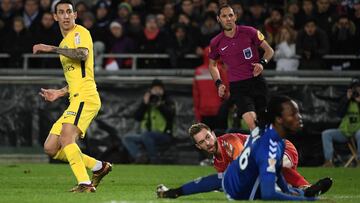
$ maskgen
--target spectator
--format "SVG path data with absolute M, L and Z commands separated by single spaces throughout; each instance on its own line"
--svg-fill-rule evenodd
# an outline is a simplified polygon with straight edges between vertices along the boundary
M 295 26 L 294 17 L 292 15 L 286 14 L 285 16 L 284 14 L 282 25 L 283 26 L 290 28 L 295 32 L 296 35 L 297 33 L 297 32 L 295 28 Z
M 156 23 L 157 23 L 160 30 L 164 32 L 168 35 L 171 33 L 171 29 L 170 26 L 167 25 L 166 19 L 164 14 L 160 13 L 156 14 Z
M 47 12 L 51 12 L 51 6 L 52 0 L 40 0 L 40 9 L 41 13 Z
M 5 30 L 9 30 L 11 27 L 12 22 L 14 15 L 12 1 L 10 0 L 2 0 L 0 6 L 0 20 L 3 24 L 3 29 Z
M 80 1 L 75 4 L 75 11 L 77 12 L 77 16 L 76 23 L 79 24 L 83 25 L 84 15 L 85 13 L 89 12 L 90 9 L 89 8 L 87 4 L 83 1 Z
M 150 54 L 159 53 L 165 53 L 166 42 L 168 41 L 166 34 L 160 30 L 156 22 L 156 17 L 151 14 L 146 17 L 146 19 L 145 28 L 140 39 L 139 44 L 139 48 L 138 52 L 141 53 L 152 53 Z M 162 65 L 160 60 L 158 59 L 146 59 L 142 60 L 139 60 L 139 66 L 142 68 L 160 68 Z
M 91 12 L 87 12 L 83 14 L 83 18 L 82 21 L 84 27 L 89 30 L 90 33 L 93 41 L 95 42 L 100 41 L 104 43 L 105 43 L 106 38 L 106 34 L 105 30 L 100 28 L 95 25 L 95 20 L 94 16 Z
M 231 5 L 234 10 L 235 13 L 237 18 L 236 23 L 238 25 L 245 25 L 247 21 L 247 15 L 243 5 L 240 1 L 236 1 L 231 4 Z
M 146 12 L 145 4 L 143 0 L 129 0 L 128 2 L 130 5 L 132 9 L 132 12 L 131 13 L 135 12 L 141 15 L 146 15 L 147 10 Z M 141 16 L 142 18 L 145 16 Z
M 297 70 L 299 65 L 299 61 L 296 57 L 296 46 L 295 42 L 296 38 L 295 31 L 289 27 L 288 27 L 283 26 L 280 30 L 275 39 L 276 49 L 275 47 L 274 59 L 276 62 L 276 70 L 279 71 L 295 71 Z
M 22 64 L 23 60 L 22 54 L 27 53 L 31 53 L 32 39 L 31 35 L 25 26 L 24 21 L 22 17 L 15 17 L 13 21 L 13 25 L 11 30 L 5 35 L 4 40 L 3 48 L 6 52 L 10 54 L 10 57 L 8 66 L 14 68 L 18 68 L 22 67 L 23 63 Z
M 195 47 L 198 48 L 200 47 L 201 43 L 201 39 L 202 37 L 200 32 L 200 28 L 191 23 L 191 19 L 184 13 L 180 13 L 178 16 L 177 23 L 185 25 L 186 29 L 187 29 L 187 33 L 191 33 L 191 40 L 195 43 Z M 201 54 L 202 56 L 202 53 Z
M 204 47 L 208 46 L 210 42 L 210 40 L 218 34 L 221 30 L 220 26 L 217 22 L 216 17 L 216 13 L 211 12 L 207 12 L 205 15 L 204 21 L 201 27 L 200 26 L 201 38 L 201 46 Z
M 146 11 L 148 11 L 148 14 L 159 13 L 163 7 L 163 5 L 167 4 L 170 1 L 168 0 L 146 0 Z M 173 2 L 172 0 L 171 2 Z
M 193 67 L 189 60 L 185 59 L 185 55 L 188 54 L 194 54 L 195 50 L 194 43 L 187 32 L 187 31 L 184 25 L 180 24 L 174 26 L 173 33 L 175 33 L 171 37 L 169 44 L 168 42 L 167 53 L 169 54 L 170 60 L 170 64 L 172 68 L 181 68 L 179 69 L 188 68 L 193 68 Z
M 176 19 L 175 12 L 174 4 L 170 3 L 165 3 L 163 7 L 162 12 L 165 16 L 167 24 L 171 24 L 170 25 L 174 23 Z
M 110 8 L 106 1 L 102 0 L 98 1 L 95 7 L 95 11 L 96 21 L 95 19 L 96 25 L 97 27 L 106 29 L 108 26 L 110 22 Z
M 292 16 L 295 22 L 298 23 L 300 19 L 300 8 L 297 0 L 290 0 L 288 3 L 286 12 L 284 13 L 288 13 L 286 14 Z M 296 27 L 296 29 L 300 29 L 302 27 Z M 294 25 L 298 26 L 297 24 Z
M 354 46 L 354 41 L 356 41 L 355 36 L 356 32 L 356 28 L 354 23 L 345 15 L 341 15 L 332 28 L 331 39 L 331 53 L 334 54 L 341 55 L 354 54 L 355 51 L 356 53 L 356 46 Z M 338 59 L 340 60 L 335 60 L 332 64 L 332 70 L 344 70 L 349 69 L 352 65 L 350 60 L 344 60 Z
M 206 12 L 204 13 L 212 12 L 216 14 L 218 12 L 219 6 L 218 2 L 216 1 L 209 1 L 206 5 Z
M 295 26 L 296 30 L 299 30 L 303 28 L 307 19 L 314 18 L 315 12 L 313 1 L 314 0 L 303 0 L 302 5 L 302 9 L 299 14 L 300 16 L 298 20 L 299 21 L 295 21 Z
M 259 30 L 263 30 L 263 26 L 265 21 L 266 15 L 264 7 L 264 5 L 258 1 L 253 1 L 251 4 L 250 9 L 250 13 L 249 18 L 246 24 L 247 25 L 257 28 Z
M 354 23 L 356 27 L 356 41 L 354 43 L 355 47 L 357 47 L 355 54 L 359 54 L 360 52 L 360 0 L 355 0 L 354 3 L 353 8 L 353 12 L 351 18 L 351 19 Z
M 314 19 L 308 19 L 304 25 L 304 29 L 299 32 L 297 37 L 296 44 L 296 53 L 302 57 L 300 63 L 299 69 L 307 69 L 309 70 L 324 69 L 325 67 L 322 56 L 328 53 L 329 49 L 329 43 L 327 34 L 320 28 L 317 25 Z
M 211 127 L 211 129 L 215 129 L 219 128 L 217 116 L 221 103 L 221 99 L 219 98 L 217 93 L 217 89 L 213 82 L 212 78 L 209 71 L 209 59 L 208 57 L 210 50 L 209 46 L 204 49 L 203 60 L 203 64 L 195 68 L 195 73 L 193 81 L 192 91 L 194 111 L 196 122 L 206 123 L 205 124 Z M 219 62 L 217 67 L 218 67 L 222 80 L 228 85 L 227 79 L 225 75 L 226 73 Z
M 142 33 L 144 28 L 142 24 L 141 17 L 138 13 L 134 13 L 134 11 L 130 16 L 129 21 L 129 25 L 127 30 L 127 34 L 133 41 L 137 43 L 140 42 L 141 38 L 143 35 Z M 138 44 L 136 44 L 136 47 L 138 47 Z
M 108 39 L 108 43 L 107 47 L 109 48 L 107 52 L 114 53 L 132 53 L 135 49 L 133 41 L 128 37 L 124 36 L 124 32 L 123 27 L 119 22 L 115 21 L 113 21 L 110 25 L 110 36 L 106 39 Z M 120 69 L 125 67 L 126 66 L 125 62 L 128 61 L 121 58 L 116 58 L 116 69 Z
M 24 1 L 22 0 L 14 0 L 13 5 L 13 10 L 15 15 L 22 15 L 23 9 L 24 11 Z
M 345 143 L 352 137 L 356 138 L 357 146 L 357 155 L 358 159 L 357 161 L 358 167 L 360 163 L 359 161 L 360 155 L 360 117 L 360 82 L 358 78 L 354 78 L 351 83 L 347 91 L 346 96 L 342 99 L 338 109 L 339 116 L 342 118 L 340 125 L 337 129 L 328 129 L 322 132 L 322 139 L 325 162 L 322 167 L 333 167 L 333 153 L 334 151 L 333 146 L 333 142 L 341 143 Z
M 191 0 L 182 0 L 181 2 L 181 6 L 180 13 L 183 13 L 189 17 L 190 21 L 193 26 L 199 26 L 201 22 L 201 16 L 199 15 L 195 12 L 194 11 L 193 1 Z
M 125 135 L 121 140 L 128 151 L 132 159 L 137 163 L 147 163 L 149 159 L 151 163 L 159 163 L 158 148 L 160 145 L 165 146 L 171 143 L 172 139 L 173 119 L 175 116 L 175 107 L 173 102 L 166 94 L 162 81 L 155 79 L 152 83 L 149 91 L 146 92 L 140 105 L 135 114 L 135 120 L 141 123 L 141 132 L 133 134 L 131 133 Z M 142 154 L 139 144 L 143 144 L 145 146 L 146 154 Z
M 194 11 L 195 15 L 200 16 L 204 13 L 205 7 L 205 1 L 203 0 L 193 0 L 193 13 Z
M 275 36 L 278 34 L 279 30 L 283 23 L 283 10 L 275 8 L 273 8 L 270 12 L 270 17 L 266 19 L 264 24 L 265 28 L 266 36 L 267 36 L 267 40 L 270 46 L 275 47 Z
M 132 9 L 131 5 L 125 2 L 123 2 L 119 4 L 117 12 L 117 15 L 115 19 L 117 21 L 123 26 L 124 30 L 127 30 L 127 26 L 128 28 L 130 14 L 132 13 Z
M 42 43 L 55 46 L 59 45 L 62 39 L 62 36 L 59 30 L 55 24 L 54 21 L 52 13 L 48 12 L 44 12 L 42 16 L 41 23 L 41 24 L 37 26 L 36 32 L 34 33 L 35 43 L 35 44 Z M 57 68 L 62 67 L 58 58 L 41 58 L 43 59 L 39 59 L 38 63 L 36 65 L 37 68 Z
M 330 6 L 330 0 L 317 0 L 316 2 L 317 8 L 315 12 L 315 19 L 317 19 L 318 25 L 319 27 L 327 33 L 331 33 L 331 29 L 333 24 L 334 24 L 336 18 L 335 13 Z
M 27 29 L 31 32 L 35 32 L 36 27 L 39 25 L 42 17 L 41 11 L 39 9 L 39 4 L 38 0 L 25 0 L 24 12 L 23 13 L 24 24 Z

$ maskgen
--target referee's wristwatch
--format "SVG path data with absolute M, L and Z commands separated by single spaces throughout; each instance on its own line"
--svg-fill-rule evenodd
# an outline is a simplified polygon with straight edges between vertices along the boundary
M 264 67 L 268 64 L 268 60 L 263 58 L 258 62 Z
M 222 80 L 221 79 L 217 79 L 215 82 L 215 85 L 218 89 L 219 87 L 222 83 Z

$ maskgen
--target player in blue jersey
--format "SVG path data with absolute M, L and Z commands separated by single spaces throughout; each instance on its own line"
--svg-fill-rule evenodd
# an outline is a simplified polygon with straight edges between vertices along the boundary
M 245 148 L 239 157 L 230 164 L 224 174 L 214 174 L 188 183 L 177 189 L 169 190 L 163 186 L 157 188 L 158 197 L 163 198 L 175 198 L 182 195 L 186 195 L 209 191 L 222 188 L 229 199 L 244 200 L 262 199 L 267 200 L 315 200 L 315 196 L 319 195 L 327 191 L 332 186 L 332 180 L 328 178 L 323 179 L 304 191 L 289 187 L 281 173 L 282 162 L 285 146 L 284 139 L 286 135 L 294 133 L 302 127 L 302 123 L 301 118 L 297 104 L 288 97 L 282 96 L 276 96 L 271 99 L 267 108 L 267 115 L 262 129 L 257 134 L 255 129 L 245 143 Z M 275 189 L 277 184 L 280 190 Z
M 268 104 L 264 126 L 260 133 L 253 131 L 247 140 L 242 154 L 234 161 L 230 165 L 225 172 L 222 184 L 225 193 L 229 199 L 246 200 L 260 199 L 269 200 L 315 200 L 315 197 L 305 197 L 303 192 L 289 187 L 281 173 L 282 162 L 285 146 L 284 140 L 288 134 L 292 134 L 302 128 L 302 121 L 298 106 L 295 102 L 288 97 L 284 96 L 274 96 Z M 276 191 L 276 184 L 282 190 Z

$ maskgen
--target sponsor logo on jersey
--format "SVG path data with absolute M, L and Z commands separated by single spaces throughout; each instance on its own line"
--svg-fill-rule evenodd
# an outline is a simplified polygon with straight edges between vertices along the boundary
M 71 64 L 65 67 L 64 68 L 64 69 L 65 72 L 72 71 L 76 68 L 72 65 L 74 64 Z
M 269 166 L 266 168 L 267 173 L 268 172 L 275 173 L 276 169 L 275 171 L 276 159 L 269 158 L 268 161 Z
M 226 47 L 221 48 L 221 51 L 223 51 L 228 48 L 228 46 L 224 46 Z

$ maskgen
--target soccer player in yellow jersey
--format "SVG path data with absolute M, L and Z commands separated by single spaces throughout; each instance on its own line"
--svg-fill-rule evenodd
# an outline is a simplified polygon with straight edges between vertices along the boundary
M 99 161 L 82 153 L 75 141 L 79 138 L 83 138 L 88 127 L 97 114 L 101 106 L 100 98 L 96 88 L 96 84 L 94 78 L 94 68 L 93 45 L 91 36 L 88 30 L 79 25 L 75 24 L 77 14 L 71 1 L 67 0 L 61 0 L 55 5 L 54 18 L 59 24 L 63 39 L 58 47 L 42 44 L 33 45 L 33 53 L 59 53 L 65 76 L 68 85 L 61 89 L 41 89 L 40 95 L 47 101 L 52 102 L 61 97 L 68 95 L 70 103 L 68 107 L 60 118 L 56 122 L 53 126 L 44 144 L 44 151 L 49 155 L 55 159 L 69 162 L 72 170 L 78 182 L 77 186 L 70 190 L 72 192 L 95 192 L 97 186 L 102 178 L 111 171 L 112 167 L 110 163 Z M 93 173 L 92 179 L 89 178 L 86 168 L 91 169 Z

